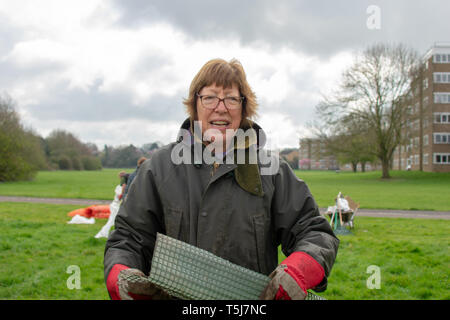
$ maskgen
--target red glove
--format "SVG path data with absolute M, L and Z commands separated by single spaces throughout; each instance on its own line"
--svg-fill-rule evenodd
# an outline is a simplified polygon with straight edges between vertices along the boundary
M 108 291 L 113 300 L 138 300 L 161 299 L 169 299 L 170 297 L 168 294 L 150 282 L 142 271 L 119 264 L 114 265 L 109 274 L 106 282 Z
M 307 290 L 316 286 L 321 282 L 325 274 L 322 266 L 313 258 L 304 252 L 294 252 L 285 259 L 269 276 L 272 279 L 264 290 L 260 297 L 261 299 L 270 300 L 274 299 L 279 300 L 304 300 L 307 295 Z
M 106 283 L 107 289 L 109 293 L 112 300 L 121 300 L 121 298 L 119 293 L 118 280 L 118 276 L 120 272 L 121 271 L 125 269 L 129 269 L 129 267 L 121 264 L 115 264 L 111 270 L 107 278 Z

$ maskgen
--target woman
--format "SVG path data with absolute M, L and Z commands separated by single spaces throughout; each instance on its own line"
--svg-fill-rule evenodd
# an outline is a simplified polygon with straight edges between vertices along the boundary
M 161 298 L 162 293 L 144 281 L 128 282 L 127 275 L 134 274 L 137 278 L 146 276 L 149 272 L 157 231 L 209 251 L 238 265 L 269 275 L 273 279 L 261 295 L 262 299 L 304 299 L 309 288 L 321 292 L 327 287 L 327 279 L 336 256 L 339 241 L 334 235 L 326 219 L 321 216 L 317 206 L 306 184 L 297 177 L 287 163 L 268 154 L 263 148 L 265 136 L 261 128 L 251 120 L 255 115 L 257 107 L 256 98 L 247 81 L 242 65 L 235 58 L 229 62 L 217 58 L 206 63 L 191 82 L 188 99 L 184 100 L 189 116 L 181 126 L 178 140 L 162 148 L 143 164 L 116 218 L 116 228 L 108 240 L 105 251 L 105 277 L 110 295 L 112 299 Z M 277 249 L 280 244 L 287 258 L 278 266 L 278 254 Z

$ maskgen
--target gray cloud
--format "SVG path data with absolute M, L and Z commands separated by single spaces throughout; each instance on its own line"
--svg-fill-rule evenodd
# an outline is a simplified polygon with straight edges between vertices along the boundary
M 35 79 L 41 79 L 43 76 L 51 74 L 56 74 L 59 72 L 64 71 L 67 66 L 61 63 L 52 62 L 48 61 L 38 61 L 28 65 L 24 66 L 20 66 L 13 63 L 10 61 L 6 60 L 0 63 L 0 87 L 6 88 L 11 86 L 18 85 L 25 82 Z
M 182 102 L 184 92 L 177 92 L 171 96 L 164 95 L 156 93 L 146 101 L 136 106 L 133 102 L 133 93 L 125 89 L 117 89 L 112 92 L 105 92 L 100 90 L 103 79 L 96 79 L 87 91 L 80 88 L 71 88 L 68 80 L 58 79 L 58 74 L 64 71 L 70 66 L 63 63 L 42 59 L 21 66 L 8 59 L 0 62 L 0 88 L 19 86 L 24 87 L 23 83 L 40 82 L 47 76 L 58 81 L 46 84 L 46 91 L 50 94 L 34 103 L 20 106 L 37 120 L 99 121 L 138 119 L 148 119 L 152 121 L 163 121 L 170 119 L 182 121 L 186 116 Z M 143 79 L 150 78 L 153 71 L 164 65 L 171 65 L 170 57 L 164 57 L 152 52 L 143 52 L 139 59 L 135 61 L 131 72 L 136 79 Z M 170 80 L 170 75 L 167 75 L 165 80 Z
M 181 0 L 168 1 L 160 0 L 153 1 L 139 0 L 124 1 L 116 0 L 115 4 L 121 14 L 119 22 L 122 26 L 136 28 L 157 22 L 164 21 L 176 26 L 194 39 L 225 38 L 237 38 L 244 44 L 251 44 L 255 42 L 265 42 L 275 49 L 281 46 L 288 46 L 310 54 L 328 56 L 342 50 L 362 48 L 373 42 L 405 42 L 423 53 L 434 41 L 448 38 L 448 13 L 450 9 L 450 3 L 444 0 L 418 1 L 399 0 L 395 1 L 382 0 L 318 1 L 293 1 L 285 0 L 273 1 L 267 0 L 253 1 L 231 0 L 227 1 Z M 381 11 L 381 30 L 369 30 L 365 24 L 370 15 L 365 11 L 371 5 L 377 5 Z
M 182 102 L 181 92 L 171 96 L 165 96 L 158 94 L 154 95 L 147 101 L 137 106 L 132 103 L 133 99 L 132 93 L 122 90 L 116 90 L 113 92 L 102 92 L 98 90 L 103 81 L 99 79 L 86 91 L 76 88 L 70 89 L 68 83 L 62 82 L 50 89 L 51 95 L 35 104 L 30 104 L 24 107 L 29 112 L 37 119 L 47 120 L 92 121 L 105 121 L 137 119 L 147 119 L 153 121 L 163 121 L 169 119 L 177 120 L 181 122 L 186 116 Z
M 288 47 L 295 51 L 321 58 L 324 62 L 339 51 L 361 49 L 376 42 L 402 42 L 415 48 L 422 54 L 436 41 L 448 41 L 450 2 L 445 0 L 414 1 L 362 0 L 333 1 L 245 0 L 214 1 L 202 0 L 173 0 L 169 1 L 157 0 L 152 1 L 140 0 L 113 0 L 119 18 L 113 27 L 135 29 L 161 22 L 167 23 L 184 32 L 191 43 L 199 40 L 238 39 L 241 44 L 276 51 L 282 47 Z M 106 93 L 100 89 L 104 79 L 99 78 L 86 90 L 70 87 L 68 81 L 52 77 L 58 82 L 45 84 L 48 93 L 44 99 L 21 106 L 37 120 L 102 121 L 145 119 L 155 122 L 171 120 L 181 122 L 186 116 L 182 100 L 186 92 L 177 92 L 171 96 L 155 94 L 137 106 L 133 104 L 134 94 L 125 88 Z M 298 89 L 285 100 L 270 106 L 261 101 L 260 114 L 276 111 L 288 116 L 294 125 L 303 125 L 314 118 L 314 107 L 317 102 L 312 93 L 320 93 L 320 83 L 307 72 L 299 74 L 289 74 L 290 78 Z M 45 75 L 56 75 L 71 66 L 44 60 L 35 61 L 31 64 L 20 66 L 8 60 L 0 60 L 0 88 L 20 87 L 26 90 L 25 82 L 38 80 Z M 174 58 L 153 52 L 141 52 L 131 67 L 132 80 L 154 80 L 154 71 L 174 65 Z M 29 33 L 12 24 L 9 18 L 0 14 L 0 58 L 4 59 L 17 42 L 29 38 Z M 365 11 L 369 5 L 377 5 L 381 11 L 381 30 L 369 30 L 366 26 L 368 15 Z M 258 71 L 260 79 L 270 79 L 277 70 L 269 66 Z M 158 78 L 159 83 L 170 83 L 177 75 L 160 72 Z M 99 9 L 84 23 L 94 25 L 103 12 Z
M 24 31 L 18 28 L 14 27 L 11 23 L 9 18 L 3 14 L 0 13 L 0 57 L 1 57 L 11 50 L 14 46 L 16 42 L 24 37 Z
M 147 51 L 143 51 L 133 64 L 132 69 L 130 73 L 134 75 L 135 78 L 140 79 L 144 78 L 152 74 L 153 71 L 159 69 L 164 66 L 170 66 L 174 63 L 171 56 L 165 56 L 153 51 L 149 52 Z

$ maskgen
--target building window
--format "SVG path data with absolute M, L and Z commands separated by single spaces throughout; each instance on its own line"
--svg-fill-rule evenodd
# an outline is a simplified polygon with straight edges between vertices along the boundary
M 424 108 L 428 106 L 429 100 L 428 96 L 427 96 L 423 98 L 423 106 Z
M 445 104 L 450 103 L 450 93 L 444 92 L 438 92 L 434 93 L 434 103 L 440 103 Z
M 428 154 L 424 154 L 423 157 L 423 164 L 427 165 L 428 163 Z
M 442 75 L 439 73 L 434 73 L 434 82 L 437 83 L 441 83 L 441 81 Z
M 429 144 L 429 137 L 428 135 L 424 135 L 423 138 L 423 145 L 426 146 Z
M 433 156 L 433 163 L 436 164 L 450 164 L 450 153 L 434 153 Z
M 450 123 L 450 113 L 434 113 L 434 123 Z
M 450 83 L 450 73 L 448 72 L 435 72 L 437 73 L 433 73 L 433 78 L 435 83 Z
M 434 55 L 433 56 L 433 62 L 436 63 L 449 63 L 450 61 L 450 54 L 436 54 Z
M 450 133 L 434 133 L 434 143 L 437 144 L 450 144 Z
M 414 155 L 414 163 L 415 165 L 419 165 L 419 155 Z
M 437 113 L 434 113 L 434 123 L 440 123 L 441 121 L 441 115 Z

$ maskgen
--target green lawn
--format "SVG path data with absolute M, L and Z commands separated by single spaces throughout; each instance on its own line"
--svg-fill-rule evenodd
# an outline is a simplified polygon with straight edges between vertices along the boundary
M 341 240 L 336 261 L 329 278 L 328 289 L 319 295 L 331 300 L 338 299 L 349 300 L 353 299 L 370 300 L 374 299 L 393 300 L 414 299 L 425 300 L 430 299 L 437 300 L 450 300 L 450 222 L 446 220 L 431 220 L 417 219 L 357 217 L 355 221 L 355 227 L 351 235 L 337 236 Z M 369 289 L 366 284 L 373 271 L 367 274 L 369 266 L 378 266 L 380 271 L 380 289 Z M 279 258 L 284 260 L 284 255 L 280 252 Z
M 103 277 L 103 254 L 105 239 L 94 239 L 95 235 L 106 221 L 98 219 L 95 225 L 69 225 L 67 213 L 80 206 L 16 203 L 0 203 L 0 299 L 108 299 Z M 447 220 L 391 219 L 357 217 L 353 236 L 340 236 L 341 242 L 335 266 L 329 278 L 329 290 L 320 294 L 328 299 L 450 299 L 449 269 L 450 224 Z M 380 172 L 357 173 L 343 172 L 296 171 L 297 175 L 307 183 L 320 207 L 333 206 L 333 200 L 339 191 L 361 203 L 362 208 L 441 210 L 450 212 L 450 174 L 392 171 L 392 179 L 380 180 Z M 0 195 L 98 199 L 113 200 L 115 186 L 119 183 L 117 175 L 122 169 L 105 169 L 101 171 L 41 171 L 33 182 L 0 183 Z M 381 273 L 381 289 L 367 289 L 366 282 L 368 277 L 367 268 L 372 265 L 379 266 Z M 81 289 L 69 290 L 66 283 L 71 274 L 67 274 L 67 267 L 77 265 L 81 272 Z
M 326 207 L 334 205 L 334 199 L 339 192 L 348 195 L 361 204 L 361 208 L 374 209 L 396 209 L 450 211 L 450 173 L 431 173 L 408 171 L 391 171 L 392 179 L 386 180 L 379 179 L 381 175 L 380 171 L 361 173 L 346 172 L 336 173 L 332 171 L 297 171 L 296 174 L 307 183 L 320 207 Z M 119 183 L 118 174 L 122 169 L 104 169 L 100 171 L 40 171 L 34 181 L 5 183 L 0 183 L 0 195 L 93 199 L 112 200 L 114 196 L 114 188 Z M 126 169 L 128 173 L 133 169 Z
M 93 238 L 106 221 L 98 219 L 94 225 L 80 225 L 66 224 L 71 219 L 66 214 L 78 206 L 68 205 L 55 205 L 20 203 L 0 203 L 0 299 L 109 299 L 104 283 L 103 270 L 103 252 L 106 240 Z M 67 273 L 67 268 L 72 265 L 79 266 L 81 273 L 81 290 L 67 288 L 67 280 L 72 275 Z
M 0 299 L 108 299 L 103 277 L 103 254 L 105 239 L 95 239 L 94 236 L 106 221 L 97 220 L 95 225 L 71 225 L 66 223 L 71 219 L 66 214 L 78 206 L 19 203 L 0 203 Z M 450 224 L 447 220 L 389 219 L 358 217 L 355 221 L 354 235 L 340 236 L 341 242 L 336 263 L 330 276 L 328 290 L 320 295 L 329 299 L 450 299 L 449 269 Z M 365 272 L 370 265 L 377 265 L 381 271 L 381 288 L 370 290 L 366 287 L 366 280 L 370 275 Z M 67 268 L 73 264 L 80 268 L 81 289 L 68 289 L 67 280 L 72 275 L 67 273 Z
M 131 173 L 134 169 L 104 169 L 99 171 L 42 171 L 38 172 L 37 177 L 32 181 L 10 182 L 0 183 L 0 195 L 7 196 L 24 196 L 39 197 L 70 198 L 92 199 L 111 200 L 114 198 L 114 189 L 119 183 L 118 173 L 123 170 Z
M 300 171 L 296 171 L 297 176 L 306 182 L 320 207 L 326 207 L 334 205 L 334 200 L 339 192 L 349 196 L 361 205 L 361 208 L 372 209 L 393 209 L 450 211 L 450 173 L 436 173 L 405 171 L 391 171 L 392 178 L 386 180 L 380 179 L 381 173 L 378 171 L 362 173 L 344 172 L 336 173 L 333 171 Z

